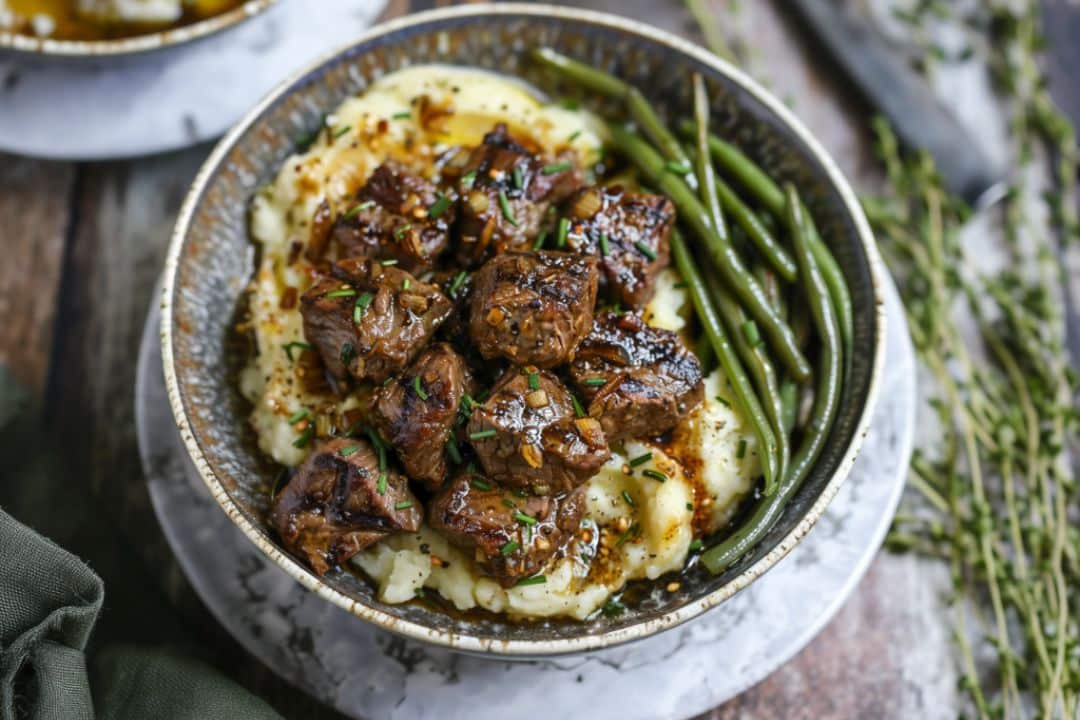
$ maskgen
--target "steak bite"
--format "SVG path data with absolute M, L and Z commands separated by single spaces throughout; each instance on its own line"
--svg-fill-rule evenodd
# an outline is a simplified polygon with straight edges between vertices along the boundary
M 427 347 L 397 380 L 377 389 L 372 410 L 372 418 L 382 437 L 395 449 L 407 475 L 433 490 L 442 486 L 447 471 L 446 444 L 456 423 L 459 404 L 471 385 L 470 373 L 463 358 L 446 343 L 437 343 Z
M 561 551 L 575 535 L 585 508 L 583 489 L 556 497 L 521 496 L 501 488 L 479 475 L 465 472 L 456 476 L 428 503 L 428 524 L 455 545 L 473 551 L 478 566 L 505 587 L 511 587 L 522 579 L 536 575 L 557 552 Z
M 470 336 L 484 358 L 505 357 L 515 364 L 530 364 L 549 368 L 565 363 L 591 326 L 598 285 L 597 263 L 596 258 L 558 252 L 541 251 L 537 252 L 509 252 L 492 258 L 474 274 L 470 296 Z
M 579 417 L 571 393 L 554 375 L 533 367 L 508 369 L 496 383 L 487 399 L 473 409 L 467 428 L 468 436 L 485 474 L 505 486 L 525 489 L 539 496 L 571 491 L 594 475 L 610 456 L 607 441 L 598 421 L 589 417 Z
M 633 308 L 641 308 L 653 296 L 656 275 L 669 264 L 669 236 L 675 220 L 675 208 L 666 196 L 626 191 L 620 186 L 604 187 L 595 186 L 580 190 L 567 202 L 570 225 L 566 243 L 582 252 L 598 257 L 606 294 L 614 301 Z
M 450 228 L 456 216 L 456 203 L 449 197 L 442 195 L 432 183 L 410 172 L 399 163 L 388 161 L 377 168 L 357 194 L 354 202 L 334 223 L 332 235 L 342 257 L 367 257 L 398 260 L 403 269 L 418 274 L 430 269 L 448 245 Z
M 417 532 L 422 520 L 422 505 L 410 491 L 405 477 L 391 470 L 380 473 L 378 457 L 367 441 L 349 438 L 320 440 L 308 457 L 295 471 L 288 483 L 273 500 L 269 521 L 290 551 L 299 556 L 320 576 L 337 567 L 362 550 L 394 532 Z
M 352 258 L 337 262 L 332 269 L 332 276 L 318 282 L 300 297 L 305 337 L 319 352 L 330 374 L 340 380 L 348 376 L 380 382 L 402 370 L 425 346 L 437 328 L 451 313 L 451 302 L 433 285 L 421 282 L 404 270 L 364 258 Z
M 500 123 L 483 138 L 483 143 L 472 150 L 458 181 L 458 193 L 461 199 L 458 248 L 456 253 L 459 263 L 473 268 L 492 255 L 514 249 L 524 249 L 531 246 L 550 207 L 563 199 L 583 184 L 583 179 L 573 162 L 564 158 L 556 162 L 546 162 L 509 136 L 505 124 Z
M 702 367 L 696 356 L 687 349 L 675 333 L 650 327 L 636 314 L 607 312 L 598 317 L 591 332 L 580 345 L 568 371 L 574 385 L 588 402 L 589 417 L 598 419 L 609 440 L 615 441 L 631 437 L 654 436 L 671 429 L 703 399 Z

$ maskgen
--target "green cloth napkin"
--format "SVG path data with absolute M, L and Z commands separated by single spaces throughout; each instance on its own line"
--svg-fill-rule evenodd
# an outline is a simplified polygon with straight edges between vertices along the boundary
M 272 708 L 206 664 L 167 651 L 118 646 L 105 649 L 89 660 L 84 651 L 103 606 L 106 588 L 100 577 L 78 558 L 0 510 L 0 720 L 145 720 L 265 720 L 281 718 Z M 12 442 L 19 441 L 10 431 L 28 406 L 28 395 L 0 362 L 0 434 L 7 429 Z M 46 478 L 6 476 L 6 482 L 46 482 Z
M 167 652 L 125 647 L 110 648 L 97 655 L 89 671 L 84 650 L 102 606 L 105 589 L 99 577 L 78 558 L 21 524 L 0 509 L 0 718 L 4 720 L 99 719 L 108 720 L 204 720 L 215 718 L 258 720 L 281 718 L 272 708 L 205 664 Z

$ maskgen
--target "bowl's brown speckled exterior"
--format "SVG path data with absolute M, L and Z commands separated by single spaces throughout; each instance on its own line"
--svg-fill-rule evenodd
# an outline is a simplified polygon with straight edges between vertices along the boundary
M 606 15 L 549 6 L 500 4 L 433 11 L 377 27 L 356 42 L 281 85 L 221 141 L 200 172 L 182 210 L 168 255 L 164 278 L 162 346 L 165 378 L 174 414 L 187 449 L 217 502 L 254 544 L 306 587 L 364 620 L 409 637 L 468 652 L 505 656 L 543 656 L 596 649 L 655 634 L 716 606 L 758 578 L 796 545 L 821 515 L 850 470 L 870 419 L 884 360 L 883 270 L 869 229 L 853 193 L 831 159 L 790 111 L 738 70 L 692 44 L 634 22 Z M 843 268 L 855 302 L 854 353 L 837 423 L 821 457 L 776 526 L 739 564 L 716 578 L 696 567 L 684 574 L 678 592 L 666 593 L 667 577 L 646 587 L 641 600 L 619 618 L 577 622 L 509 623 L 497 619 L 467 620 L 443 614 L 418 604 L 388 605 L 378 602 L 371 586 L 353 575 L 318 578 L 281 548 L 265 523 L 267 473 L 246 435 L 246 419 L 225 371 L 234 308 L 254 266 L 247 225 L 247 205 L 258 187 L 271 180 L 299 137 L 318 124 L 320 116 L 382 75 L 407 65 L 434 62 L 476 66 L 521 76 L 543 87 L 544 80 L 526 60 L 526 49 L 546 44 L 634 82 L 672 119 L 689 115 L 689 77 L 695 70 L 706 76 L 717 132 L 739 144 L 774 177 L 798 184 L 824 236 Z
M 81 58 L 99 58 L 115 56 L 124 56 L 173 47 L 214 34 L 234 26 L 270 7 L 278 0 L 249 0 L 238 7 L 202 20 L 178 27 L 128 37 L 100 40 L 74 40 L 41 38 L 0 30 L 0 50 L 10 50 L 40 57 L 68 58 L 74 60 Z

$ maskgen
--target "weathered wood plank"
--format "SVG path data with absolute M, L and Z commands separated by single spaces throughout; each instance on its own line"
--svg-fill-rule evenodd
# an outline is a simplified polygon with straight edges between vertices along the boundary
M 18 378 L 39 395 L 44 389 L 52 344 L 52 328 L 65 244 L 64 240 L 72 219 L 69 212 L 76 174 L 73 165 L 41 161 L 0 154 L 0 244 L 5 256 L 0 265 L 0 317 L 5 319 L 0 325 L 0 362 L 5 362 Z

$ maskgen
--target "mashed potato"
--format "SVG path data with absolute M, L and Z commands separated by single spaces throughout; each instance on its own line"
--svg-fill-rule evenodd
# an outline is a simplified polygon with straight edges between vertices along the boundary
M 587 167 L 597 160 L 602 146 L 601 125 L 586 113 L 541 104 L 531 92 L 513 80 L 482 72 L 437 66 L 409 68 L 382 78 L 361 96 L 350 99 L 326 119 L 326 128 L 309 150 L 288 159 L 274 182 L 259 193 L 252 206 L 251 229 L 262 256 L 250 289 L 250 326 L 259 350 L 241 375 L 241 390 L 254 406 L 250 418 L 262 450 L 282 464 L 296 466 L 308 451 L 294 446 L 298 430 L 287 420 L 304 409 L 317 418 L 319 433 L 341 426 L 340 418 L 363 407 L 356 396 L 345 401 L 304 388 L 303 369 L 294 356 L 305 348 L 300 313 L 283 299 L 303 292 L 311 284 L 312 270 L 305 260 L 288 261 L 308 236 L 310 219 L 322 201 L 340 209 L 381 162 L 392 157 L 422 172 L 430 171 L 435 158 L 455 145 L 476 145 L 496 122 L 506 122 L 511 131 L 553 152 L 572 147 Z M 706 400 L 678 427 L 668 448 L 633 441 L 613 450 L 612 459 L 587 483 L 587 510 L 580 534 L 544 571 L 546 583 L 505 589 L 477 570 L 471 557 L 425 526 L 419 533 L 391 536 L 352 560 L 376 582 L 381 600 L 395 604 L 413 599 L 423 587 L 436 591 L 459 609 L 479 608 L 526 617 L 568 616 L 581 619 L 592 615 L 630 580 L 652 578 L 683 568 L 694 536 L 721 528 L 759 471 L 752 432 L 732 408 L 727 384 L 718 372 L 705 378 Z M 643 313 L 649 324 L 682 333 L 686 328 L 687 296 L 674 269 L 660 274 L 656 294 Z M 446 110 L 434 126 L 423 119 L 431 107 Z M 651 454 L 650 460 L 630 466 L 630 460 Z

